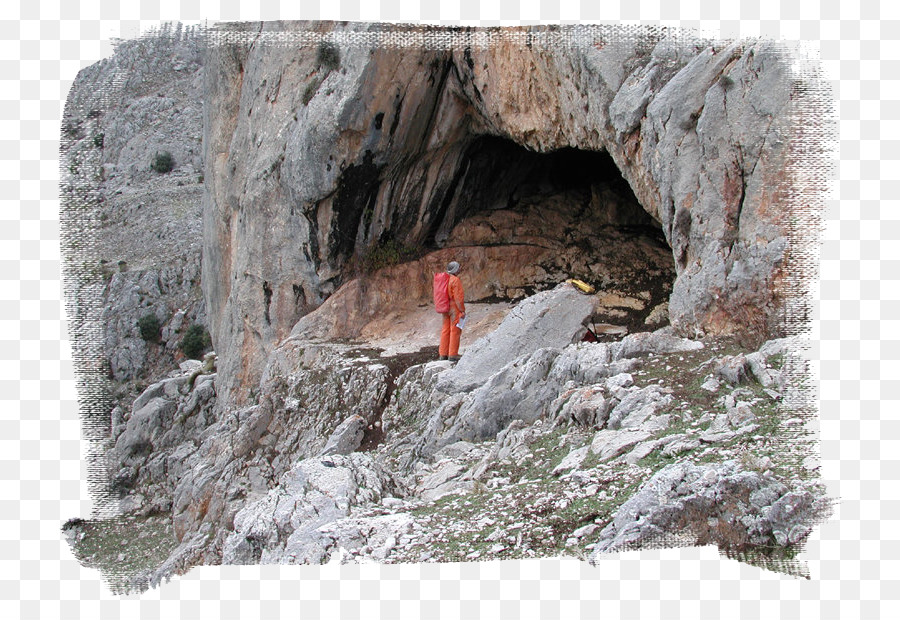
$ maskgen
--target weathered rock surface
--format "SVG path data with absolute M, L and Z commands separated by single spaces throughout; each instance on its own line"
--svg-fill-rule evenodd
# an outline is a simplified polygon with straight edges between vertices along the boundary
M 690 544 L 715 544 L 722 550 L 734 553 L 774 545 L 795 544 L 806 538 L 814 524 L 822 520 L 829 510 L 827 502 L 815 491 L 802 488 L 790 491 L 781 481 L 761 473 L 742 469 L 734 460 L 721 463 L 703 465 L 677 463 L 664 467 L 649 480 L 639 492 L 622 505 L 612 522 L 602 530 L 592 556 L 593 561 L 601 553 L 671 540 L 680 534 L 690 537 Z
M 437 388 L 449 393 L 470 391 L 473 387 L 481 385 L 499 369 L 523 356 L 543 348 L 562 348 L 580 340 L 586 330 L 586 325 L 595 312 L 597 302 L 593 296 L 584 295 L 568 284 L 561 284 L 554 289 L 530 297 L 515 307 L 495 331 L 467 348 L 465 354 L 455 367 L 441 376 Z
M 151 385 L 134 401 L 129 412 L 123 413 L 119 407 L 113 415 L 111 434 L 112 449 L 106 455 L 107 466 L 114 493 L 118 494 L 120 507 L 126 513 L 138 512 L 142 514 L 171 511 L 174 490 L 195 458 L 201 439 L 212 432 L 219 420 L 215 410 L 216 398 L 215 373 L 198 367 Z
M 695 41 L 688 46 L 680 36 L 648 31 L 629 36 L 599 28 L 553 32 L 541 27 L 490 34 L 491 46 L 478 45 L 476 34 L 457 33 L 457 48 L 382 47 L 376 25 L 278 23 L 247 27 L 242 35 L 212 37 L 206 83 L 207 95 L 204 284 L 214 341 L 223 360 L 222 393 L 242 401 L 260 376 L 268 353 L 287 335 L 298 320 L 334 292 L 368 251 L 386 247 L 441 248 L 463 245 L 535 246 L 533 262 L 542 265 L 562 247 L 579 247 L 576 238 L 558 238 L 551 231 L 606 226 L 625 248 L 637 248 L 618 233 L 633 224 L 660 229 L 671 249 L 676 276 L 667 314 L 681 334 L 779 331 L 780 286 L 787 245 L 788 150 L 796 131 L 791 114 L 796 97 L 786 52 L 773 43 Z M 545 266 L 606 285 L 620 281 L 629 270 L 589 266 L 604 262 L 588 250 L 585 263 L 567 259 Z M 278 42 L 308 32 L 328 34 L 329 43 L 296 46 Z M 646 261 L 653 251 L 628 250 L 618 264 Z M 496 291 L 514 291 L 522 285 L 517 279 L 494 282 Z M 615 166 L 593 163 L 601 152 L 608 153 Z M 633 207 L 636 201 L 652 219 L 641 219 Z M 417 35 L 397 26 L 393 37 Z M 651 271 L 666 272 L 653 258 Z M 623 189 L 616 167 L 628 184 Z
M 95 277 L 78 280 L 77 295 L 103 297 L 104 354 L 113 380 L 152 379 L 181 360 L 175 349 L 186 325 L 208 320 L 219 354 L 219 369 L 191 362 L 112 409 L 107 461 L 120 510 L 131 515 L 169 515 L 180 546 L 139 583 L 153 583 L 199 563 L 468 560 L 609 551 L 685 534 L 734 554 L 760 547 L 793 554 L 828 508 L 807 455 L 785 443 L 806 438 L 801 411 L 784 421 L 781 411 L 806 407 L 790 340 L 772 340 L 755 352 L 699 335 L 743 333 L 758 339 L 781 333 L 782 280 L 789 251 L 791 149 L 797 133 L 792 108 L 805 94 L 778 45 L 762 42 L 686 42 L 676 33 L 648 31 L 625 37 L 603 28 L 446 32 L 456 45 L 381 46 L 374 24 L 247 24 L 224 38 L 213 30 L 205 57 L 194 33 L 167 30 L 165 36 L 122 46 L 113 61 L 83 71 L 66 111 L 67 198 L 72 222 L 90 223 Z M 429 361 L 439 318 L 430 308 L 430 277 L 450 260 L 462 262 L 470 314 L 460 363 Z M 136 320 L 150 312 L 162 323 L 158 345 L 140 339 Z M 149 170 L 149 156 L 160 150 L 172 151 L 177 166 L 167 175 Z M 113 102 L 89 86 L 119 79 L 125 95 Z M 580 277 L 599 290 L 590 297 L 559 281 Z M 594 319 L 601 343 L 577 342 Z M 203 185 L 202 233 L 196 210 Z M 313 44 L 285 44 L 294 35 Z M 394 28 L 399 38 L 421 32 Z
M 367 455 L 355 454 L 347 456 L 336 455 L 300 461 L 282 476 L 278 485 L 263 498 L 248 505 L 234 516 L 234 532 L 226 538 L 222 562 L 239 564 L 258 563 L 321 563 L 329 558 L 334 543 L 328 535 L 320 530 L 322 526 L 349 515 L 355 507 L 380 502 L 383 496 L 394 495 L 394 486 L 389 475 L 383 471 Z
M 353 415 L 340 424 L 328 439 L 320 455 L 324 455 L 337 454 L 341 455 L 348 454 L 355 451 L 361 445 L 366 427 L 366 419 L 359 415 Z
M 176 348 L 189 324 L 207 322 L 200 286 L 202 234 L 203 152 L 202 146 L 203 74 L 203 32 L 176 24 L 135 40 L 118 42 L 114 55 L 79 72 L 67 99 L 63 123 L 61 156 L 68 173 L 62 184 L 62 234 L 67 268 L 75 276 L 69 280 L 69 296 L 75 298 L 77 312 L 95 312 L 91 320 L 99 333 L 83 335 L 102 344 L 98 354 L 109 362 L 111 378 L 119 382 L 139 378 L 153 382 L 182 358 Z M 136 322 L 147 314 L 155 315 L 162 326 L 159 343 L 141 338 Z M 158 152 L 171 154 L 174 168 L 165 174 L 150 169 Z

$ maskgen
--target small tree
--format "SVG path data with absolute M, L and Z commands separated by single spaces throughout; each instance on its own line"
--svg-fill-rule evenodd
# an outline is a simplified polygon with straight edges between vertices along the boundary
M 183 353 L 188 357 L 192 359 L 200 359 L 204 351 L 211 343 L 209 335 L 205 328 L 201 324 L 193 323 L 187 330 L 179 346 Z
M 141 337 L 148 342 L 157 342 L 159 339 L 161 325 L 159 320 L 155 314 L 149 313 L 140 318 L 137 323 L 139 328 Z
M 174 160 L 172 154 L 166 150 L 161 152 L 157 152 L 151 165 L 151 168 L 158 173 L 162 174 L 170 172 L 174 167 Z

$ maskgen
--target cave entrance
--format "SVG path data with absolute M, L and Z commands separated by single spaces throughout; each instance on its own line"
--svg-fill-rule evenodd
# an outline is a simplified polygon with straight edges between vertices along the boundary
M 493 248 L 493 261 L 506 261 L 506 265 L 486 261 L 480 266 L 466 271 L 474 301 L 491 298 L 513 300 L 554 286 L 571 277 L 590 283 L 599 293 L 603 310 L 596 318 L 600 329 L 637 331 L 655 328 L 667 322 L 667 303 L 676 274 L 673 255 L 660 226 L 642 207 L 608 153 L 567 148 L 544 154 L 532 152 L 508 140 L 495 137 L 478 137 L 466 150 L 429 241 L 439 248 Z

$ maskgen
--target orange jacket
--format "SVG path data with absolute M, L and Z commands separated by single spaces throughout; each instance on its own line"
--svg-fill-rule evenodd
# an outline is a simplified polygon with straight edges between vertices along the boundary
M 451 274 L 449 277 L 448 288 L 448 292 L 450 300 L 450 309 L 455 311 L 459 315 L 465 315 L 464 294 L 464 290 L 460 278 Z

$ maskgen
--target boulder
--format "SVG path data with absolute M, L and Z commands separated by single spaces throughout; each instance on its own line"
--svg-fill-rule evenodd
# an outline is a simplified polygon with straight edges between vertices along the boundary
M 348 418 L 341 423 L 330 436 L 319 455 L 342 454 L 349 454 L 357 449 L 362 442 L 366 426 L 366 420 L 361 416 L 355 415 Z
M 612 430 L 617 430 L 621 428 L 632 429 L 640 427 L 652 416 L 656 416 L 658 412 L 668 407 L 674 400 L 670 394 L 666 394 L 660 386 L 652 385 L 629 394 L 615 406 L 609 414 L 609 418 L 606 427 Z
M 463 357 L 453 369 L 441 375 L 437 385 L 438 389 L 447 393 L 466 392 L 482 384 L 500 369 L 512 362 L 539 349 L 561 349 L 579 340 L 585 332 L 585 325 L 595 311 L 595 302 L 593 298 L 578 291 L 571 285 L 563 283 L 552 289 L 527 298 L 514 308 L 495 331 L 468 347 Z
M 367 455 L 357 453 L 346 456 L 336 455 L 311 458 L 298 462 L 280 478 L 276 487 L 256 501 L 249 503 L 234 515 L 234 531 L 225 538 L 222 563 L 321 563 L 328 558 L 333 539 L 329 538 L 319 529 L 325 525 L 349 516 L 357 506 L 379 503 L 384 496 L 394 496 L 395 486 L 390 475 L 385 472 Z

